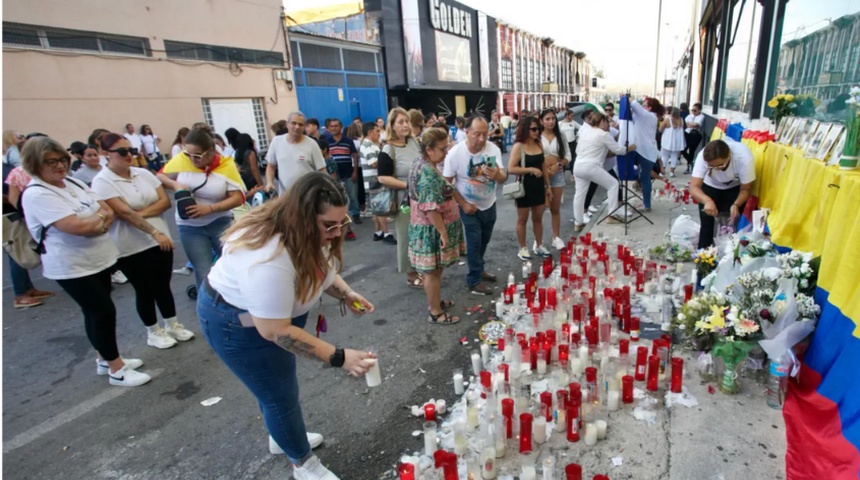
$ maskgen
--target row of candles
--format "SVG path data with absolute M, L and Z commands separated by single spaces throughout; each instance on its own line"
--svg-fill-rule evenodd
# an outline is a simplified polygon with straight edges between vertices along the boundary
M 607 413 L 619 410 L 622 404 L 633 404 L 634 381 L 644 381 L 648 392 L 658 392 L 666 377 L 666 371 L 671 364 L 669 391 L 676 393 L 682 392 L 683 358 L 670 358 L 671 338 L 667 335 L 653 341 L 651 351 L 645 346 L 637 346 L 635 366 L 629 371 L 629 342 L 639 342 L 639 318 L 632 316 L 630 303 L 631 285 L 604 287 L 598 296 L 598 280 L 611 276 L 605 242 L 592 242 L 590 233 L 580 237 L 582 245 L 576 247 L 582 276 L 570 273 L 570 256 L 575 252 L 573 239 L 562 252 L 560 265 L 556 268 L 551 258 L 545 259 L 542 267 L 543 279 L 539 281 L 536 273 L 524 270 L 524 283 L 515 286 L 511 277 L 501 305 L 506 308 L 519 304 L 514 295 L 524 295 L 532 315 L 518 334 L 510 327 L 498 341 L 495 357 L 486 343 L 471 354 L 472 372 L 481 382 L 477 385 L 472 381 L 467 392 L 462 369 L 454 372 L 453 382 L 456 395 L 466 394 L 466 416 L 453 421 L 454 453 L 438 449 L 435 404 L 425 404 L 425 454 L 434 458 L 436 468 L 441 469 L 445 480 L 458 479 L 457 459 L 468 454 L 467 433 L 479 427 L 479 411 L 483 411 L 480 463 L 466 457 L 469 478 L 495 479 L 497 474 L 497 459 L 506 457 L 508 439 L 518 439 L 522 470 L 520 479 L 536 479 L 534 462 L 528 459 L 535 445 L 547 441 L 547 424 L 554 421 L 556 432 L 566 432 L 566 442 L 577 443 L 583 436 L 584 444 L 591 446 L 607 436 Z M 636 275 L 636 292 L 641 291 L 646 278 L 656 278 L 657 265 L 634 257 L 627 247 L 619 244 L 617 258 L 622 262 L 624 275 Z M 540 404 L 530 405 L 530 385 L 533 377 L 545 378 L 551 372 L 554 388 L 540 393 Z M 582 468 L 576 462 L 558 466 L 568 480 L 582 480 Z M 403 462 L 400 469 L 400 480 L 415 480 L 415 465 Z M 544 477 L 553 479 L 556 466 L 543 464 Z M 618 360 L 609 356 L 609 346 L 617 338 Z M 577 298 L 573 293 L 586 281 L 588 285 Z M 613 316 L 617 318 L 620 328 L 613 329 Z M 693 290 L 684 288 L 685 302 Z M 620 339 L 618 330 L 630 336 Z M 597 382 L 599 375 L 603 381 L 599 389 Z

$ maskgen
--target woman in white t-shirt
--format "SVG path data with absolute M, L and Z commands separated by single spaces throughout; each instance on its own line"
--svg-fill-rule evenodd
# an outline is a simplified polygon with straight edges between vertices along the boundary
M 28 228 L 31 234 L 41 245 L 41 257 L 44 276 L 57 282 L 81 308 L 84 316 L 86 333 L 92 345 L 98 351 L 97 370 L 98 375 L 109 375 L 109 384 L 120 386 L 139 386 L 150 381 L 150 376 L 136 371 L 143 363 L 137 359 L 123 359 L 119 353 L 116 340 L 116 309 L 111 299 L 111 271 L 117 261 L 118 252 L 107 233 L 115 219 L 115 212 L 83 183 L 66 177 L 71 160 L 65 149 L 57 142 L 47 137 L 29 139 L 22 151 L 22 167 L 33 177 L 22 195 L 22 203 Z
M 187 127 L 181 127 L 178 131 L 175 139 L 172 145 L 171 150 L 171 158 L 176 156 L 183 152 L 185 148 L 185 138 L 190 131 Z
M 221 237 L 232 222 L 232 210 L 243 203 L 245 188 L 239 172 L 232 158 L 222 157 L 217 153 L 211 132 L 205 129 L 193 129 L 185 138 L 185 150 L 170 159 L 157 176 L 165 187 L 192 197 L 193 204 L 184 208 L 177 201 L 176 222 L 181 244 L 193 267 L 195 278 L 195 284 L 198 288 L 210 270 L 212 262 L 221 251 Z
M 146 157 L 148 161 L 148 168 L 155 171 L 159 171 L 163 163 L 163 159 L 158 145 L 161 141 L 161 138 L 154 134 L 150 126 L 144 123 L 139 129 L 143 153 Z
M 684 122 L 680 116 L 680 110 L 676 107 L 670 107 L 670 114 L 665 117 L 659 128 L 662 133 L 661 150 L 661 156 L 664 168 L 669 168 L 669 177 L 674 177 L 676 169 L 680 161 L 680 157 L 682 152 L 686 147 L 684 135 Z
M 714 140 L 706 145 L 696 158 L 690 184 L 690 193 L 699 204 L 700 220 L 700 230 L 698 248 L 707 248 L 714 244 L 715 217 L 727 214 L 733 227 L 739 218 L 749 197 L 752 184 L 756 180 L 754 158 L 752 153 L 746 145 L 730 140 Z
M 157 348 L 169 348 L 176 345 L 178 341 L 187 341 L 195 336 L 177 321 L 175 304 L 170 285 L 173 262 L 173 245 L 167 224 L 161 215 L 170 207 L 170 201 L 160 181 L 146 169 L 131 166 L 133 160 L 129 141 L 116 134 L 108 134 L 101 140 L 109 156 L 109 164 L 94 179 L 92 187 L 101 200 L 106 202 L 117 214 L 118 220 L 111 225 L 110 235 L 119 251 L 118 267 L 129 280 L 135 290 L 137 311 L 147 330 L 147 345 Z M 159 327 L 156 313 L 156 305 L 165 321 L 165 328 Z
M 323 172 L 312 172 L 298 179 L 285 195 L 251 211 L 225 233 L 224 251 L 200 289 L 197 311 L 203 333 L 218 356 L 255 396 L 262 411 L 272 453 L 285 453 L 294 467 L 294 478 L 338 478 L 322 465 L 311 450 L 323 442 L 321 434 L 307 433 L 299 401 L 299 386 L 296 372 L 297 356 L 318 360 L 335 367 L 341 367 L 354 376 L 361 377 L 373 366 L 375 355 L 365 351 L 338 348 L 304 330 L 310 309 L 319 303 L 323 292 L 340 301 L 342 310 L 348 309 L 358 315 L 374 312 L 374 306 L 361 295 L 351 289 L 337 273 L 341 269 L 343 237 L 350 220 L 347 214 L 347 194 L 339 183 Z

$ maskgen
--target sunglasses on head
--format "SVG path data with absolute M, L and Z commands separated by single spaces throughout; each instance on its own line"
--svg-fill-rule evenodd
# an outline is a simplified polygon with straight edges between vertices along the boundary
M 108 150 L 108 152 L 115 153 L 120 157 L 124 157 L 130 155 L 134 156 L 138 154 L 138 148 L 126 148 L 122 147 L 112 150 Z

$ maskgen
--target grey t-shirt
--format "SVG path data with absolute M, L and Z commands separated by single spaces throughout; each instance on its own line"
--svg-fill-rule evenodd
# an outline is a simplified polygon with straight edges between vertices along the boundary
M 290 143 L 287 139 L 288 135 L 278 135 L 272 142 L 266 156 L 266 163 L 276 165 L 278 173 L 278 179 L 280 186 L 280 194 L 292 186 L 298 179 L 308 173 L 325 169 L 325 162 L 317 141 L 304 135 L 298 143 Z
M 415 139 L 409 138 L 403 147 L 395 146 L 389 143 L 385 145 L 379 155 L 377 165 L 377 172 L 379 176 L 392 176 L 401 181 L 408 182 L 409 174 L 413 163 L 421 154 L 420 146 Z M 402 190 L 398 192 L 398 200 L 402 199 L 402 194 L 407 190 Z
M 72 173 L 72 177 L 76 179 L 80 180 L 84 182 L 89 186 L 91 186 L 93 180 L 100 172 L 104 167 L 97 170 L 91 168 L 86 165 L 82 164 L 79 169 Z

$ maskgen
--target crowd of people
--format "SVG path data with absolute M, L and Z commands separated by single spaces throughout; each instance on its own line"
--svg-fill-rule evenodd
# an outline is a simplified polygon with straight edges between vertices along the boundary
M 123 134 L 97 128 L 85 142 L 74 142 L 67 149 L 46 135 L 4 132 L 4 209 L 18 211 L 37 246 L 44 277 L 55 281 L 81 307 L 87 336 L 96 352 L 97 375 L 106 375 L 111 386 L 140 386 L 152 380 L 142 369 L 143 360 L 121 357 L 116 340 L 117 310 L 110 296 L 119 274 L 134 288 L 136 310 L 146 330 L 148 346 L 168 349 L 195 337 L 178 319 L 170 282 L 173 273 L 193 273 L 200 327 L 211 348 L 257 398 L 270 436 L 270 451 L 288 455 L 297 478 L 336 478 L 312 452 L 323 436 L 306 431 L 297 394 L 296 355 L 314 358 L 360 377 L 374 366 L 374 353 L 334 346 L 304 331 L 308 313 L 325 292 L 354 314 L 373 313 L 374 306 L 337 275 L 343 264 L 343 242 L 357 238 L 350 225 L 373 219 L 373 240 L 396 245 L 396 265 L 409 287 L 424 290 L 428 323 L 447 326 L 461 321 L 451 310 L 455 303 L 441 295 L 443 271 L 464 256 L 469 267 L 464 280 L 469 293 L 491 296 L 497 277 L 488 271 L 485 258 L 497 220 L 497 190 L 513 175 L 523 188 L 516 200 L 516 233 L 521 261 L 552 255 L 544 245 L 543 212 L 550 209 L 552 248 L 563 249 L 560 215 L 567 169 L 575 179 L 574 231 L 581 230 L 596 210 L 590 203 L 598 185 L 607 189 L 611 223 L 623 222 L 626 213 L 615 214 L 620 198 L 614 156 L 633 152 L 640 169 L 639 182 L 645 211 L 650 209 L 651 180 L 666 171 L 673 176 L 682 156 L 694 165 L 691 193 L 701 204 L 703 232 L 713 234 L 713 217 L 725 210 L 738 217 L 755 176 L 750 155 L 743 145 L 712 142 L 692 161 L 701 138 L 701 106 L 696 104 L 688 115 L 674 107 L 664 117 L 664 107 L 651 98 L 631 103 L 630 141 L 619 142 L 621 128 L 612 103 L 583 115 L 583 125 L 576 124 L 570 112 L 551 109 L 510 116 L 493 113 L 489 119 L 477 113 L 455 118 L 453 130 L 437 115 L 397 107 L 372 123 L 354 119 L 345 130 L 341 119 L 316 120 L 296 111 L 271 126 L 275 135 L 265 155 L 258 152 L 252 136 L 229 127 L 222 138 L 203 122 L 179 129 L 167 157 L 160 152 L 161 139 L 147 126 L 126 125 Z M 35 289 L 26 270 L 9 256 L 16 308 L 34 307 L 55 293 Z M 174 205 L 179 242 L 190 263 L 173 271 L 175 245 L 164 213 Z M 533 241 L 530 252 L 526 238 L 531 218 Z M 512 137 L 507 165 L 502 159 Z

